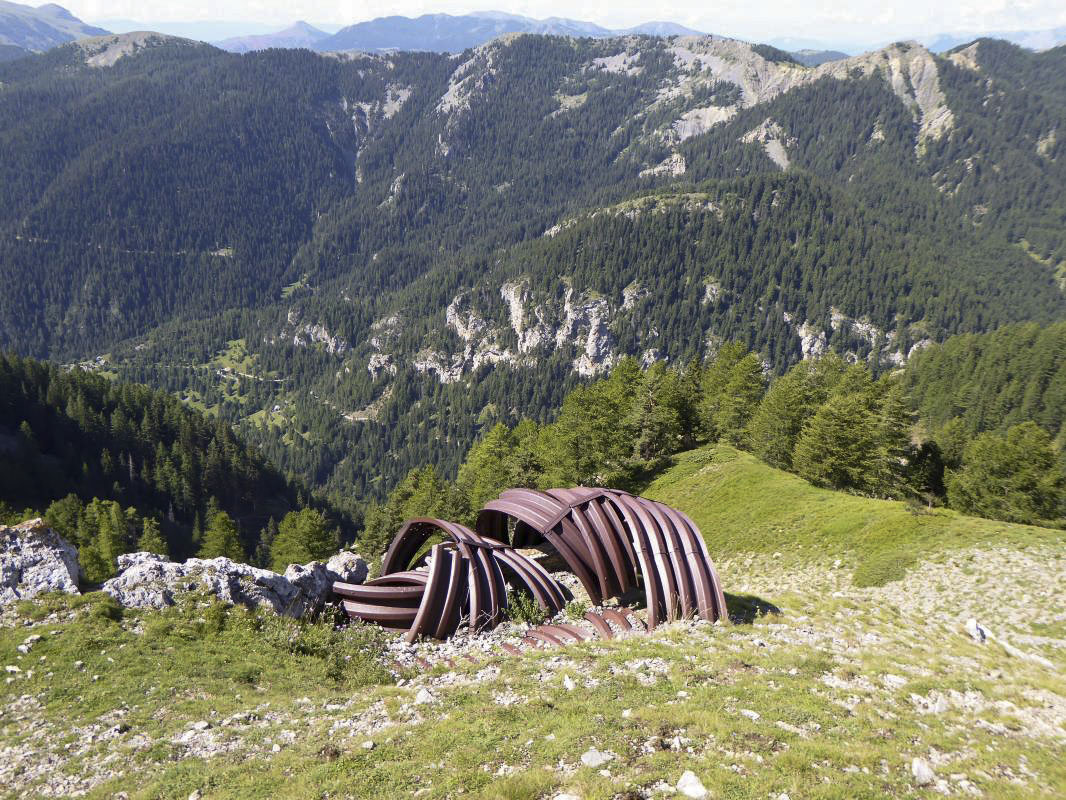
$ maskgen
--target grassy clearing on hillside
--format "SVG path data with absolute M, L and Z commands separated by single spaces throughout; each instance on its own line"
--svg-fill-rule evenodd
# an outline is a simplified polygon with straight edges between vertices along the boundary
M 0 688 L 0 795 L 19 797 L 87 792 L 87 797 L 186 798 L 196 790 L 205 798 L 550 798 L 565 792 L 586 800 L 655 798 L 691 769 L 717 798 L 833 800 L 919 797 L 1054 798 L 1066 796 L 1066 610 L 1062 605 L 1066 557 L 1060 532 L 975 520 L 948 513 L 914 515 L 902 505 L 823 492 L 726 447 L 685 453 L 647 492 L 678 505 L 702 525 L 731 601 L 757 610 L 746 624 L 678 623 L 645 635 L 511 656 L 495 655 L 396 678 L 381 632 L 367 626 L 341 630 L 207 605 L 157 612 L 123 611 L 102 594 L 29 600 L 0 614 L 0 663 L 12 667 Z M 897 582 L 857 587 L 849 567 L 913 547 L 915 564 Z M 936 774 L 933 785 L 918 786 L 910 770 L 913 758 L 923 759 Z M 975 616 L 996 636 L 984 644 L 973 641 L 963 628 Z M 592 747 L 609 756 L 601 766 L 585 766 L 580 758 Z M 25 654 L 18 649 L 32 634 L 42 636 Z
M 838 559 L 853 568 L 856 585 L 876 586 L 901 579 L 907 570 L 936 551 L 994 543 L 1022 547 L 1038 544 L 1059 544 L 1066 542 L 1066 532 L 964 516 L 947 508 L 928 509 L 898 501 L 876 500 L 814 487 L 799 477 L 771 468 L 751 455 L 720 444 L 679 454 L 673 467 L 649 483 L 643 494 L 684 510 L 699 525 L 714 559 L 746 552 L 770 554 L 780 552 L 783 558 L 831 562 Z
M 727 559 L 722 572 L 732 585 L 742 580 L 782 609 L 746 625 L 679 624 L 623 640 L 593 643 L 436 669 L 397 684 L 367 662 L 336 675 L 319 646 L 346 647 L 327 626 L 300 626 L 288 620 L 258 630 L 247 613 L 208 607 L 202 615 L 174 612 L 116 613 L 100 596 L 27 605 L 43 638 L 24 656 L 14 649 L 32 630 L 22 626 L 0 629 L 0 659 L 23 670 L 1 689 L 0 781 L 15 796 L 88 790 L 88 797 L 184 798 L 197 789 L 207 798 L 311 797 L 550 798 L 563 791 L 587 800 L 648 797 L 692 769 L 717 798 L 778 798 L 780 794 L 816 800 L 953 795 L 1003 798 L 1060 797 L 1066 786 L 1066 699 L 1061 694 L 1062 640 L 1047 640 L 1049 613 L 1042 614 L 1043 653 L 1055 660 L 1055 671 L 969 640 L 955 618 L 965 607 L 920 614 L 908 604 L 926 592 L 937 598 L 928 574 L 889 589 L 849 589 L 845 571 L 771 565 L 758 573 Z M 1048 589 L 1043 551 L 1019 557 L 1005 577 L 985 573 L 1003 562 L 961 559 L 944 578 L 953 584 L 996 581 L 1007 602 L 987 621 L 999 632 L 1024 609 L 1023 593 Z M 914 757 L 925 758 L 937 774 L 937 787 L 917 788 L 909 768 Z M 378 643 L 357 628 L 347 652 L 372 653 Z M 598 767 L 583 766 L 580 757 L 592 747 L 610 756 Z M 423 687 L 432 694 L 428 702 L 416 702 Z

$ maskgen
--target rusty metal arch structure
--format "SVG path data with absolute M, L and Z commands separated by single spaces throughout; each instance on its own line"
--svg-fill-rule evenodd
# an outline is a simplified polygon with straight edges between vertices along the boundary
M 595 606 L 607 598 L 621 595 L 641 583 L 647 596 L 648 624 L 652 628 L 663 622 L 696 616 L 712 621 L 728 618 L 724 593 L 700 531 L 688 516 L 666 505 L 618 490 L 579 487 L 553 490 L 509 489 L 487 504 L 477 517 L 477 531 L 485 538 L 508 542 L 517 548 L 550 544 L 584 586 Z
M 485 506 L 477 517 L 476 532 L 463 525 L 439 519 L 419 518 L 406 521 L 384 555 L 381 576 L 363 585 L 335 582 L 334 589 L 349 616 L 392 628 L 405 629 L 408 642 L 423 636 L 447 638 L 466 622 L 474 632 L 494 627 L 506 617 L 508 585 L 527 591 L 550 616 L 564 609 L 567 592 L 538 562 L 518 552 L 518 548 L 539 547 L 556 551 L 581 583 L 595 606 L 640 587 L 646 596 L 648 628 L 680 618 L 700 617 L 712 621 L 728 619 L 723 590 L 699 529 L 686 515 L 664 504 L 617 490 L 578 487 L 553 490 L 509 489 Z M 531 636 L 545 642 L 593 635 L 590 631 L 561 624 L 539 626 Z M 600 636 L 609 632 L 608 619 L 618 625 L 629 624 L 619 611 L 607 609 L 596 619 L 588 619 Z M 425 550 L 430 538 L 439 536 L 444 540 Z
M 563 609 L 566 601 L 564 590 L 539 564 L 501 541 L 486 539 L 463 525 L 433 518 L 417 518 L 406 522 L 394 538 L 383 560 L 382 576 L 363 585 L 335 582 L 333 591 L 341 597 L 344 609 L 350 616 L 387 627 L 407 629 L 406 640 L 413 641 L 421 635 L 441 639 L 451 635 L 466 621 L 474 631 L 494 627 L 506 617 L 508 582 L 528 592 L 551 616 Z M 435 544 L 425 554 L 424 546 L 432 536 L 445 536 L 445 541 Z M 417 569 L 428 561 L 428 570 Z

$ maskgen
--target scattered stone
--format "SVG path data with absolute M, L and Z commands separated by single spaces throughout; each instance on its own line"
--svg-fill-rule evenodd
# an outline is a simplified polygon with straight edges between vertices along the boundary
M 762 717 L 759 713 L 753 710 L 749 709 L 741 709 L 739 713 L 743 716 L 753 721 L 757 721 Z
M 965 629 L 972 639 L 983 644 L 989 637 L 988 631 L 982 626 L 978 622 L 975 618 L 969 618 L 965 625 Z
M 622 718 L 628 719 L 632 717 L 632 709 L 627 708 L 622 710 L 621 714 Z
M 0 526 L 0 606 L 22 599 L 31 598 L 46 592 L 64 592 L 70 594 L 79 594 L 78 585 L 81 576 L 75 548 L 44 523 L 42 519 L 34 519 L 15 526 Z
M 199 789 L 195 789 L 188 797 L 188 800 L 201 800 L 202 795 Z
M 566 691 L 572 691 L 576 688 L 576 684 L 572 678 L 568 675 L 563 675 L 563 685 Z
M 191 724 L 189 729 L 200 731 L 206 730 L 211 727 L 210 722 L 205 720 L 201 720 Z
M 679 792 L 685 796 L 691 798 L 699 799 L 709 797 L 709 793 L 698 777 L 691 771 L 685 771 L 677 783 L 676 787 Z
M 426 688 L 421 688 L 416 695 L 414 702 L 417 705 L 434 703 L 436 701 L 436 697 Z
M 599 767 L 608 762 L 613 758 L 612 754 L 603 752 L 593 747 L 581 755 L 581 762 L 586 766 L 594 768 Z
M 84 662 L 80 660 L 78 660 L 73 663 L 76 670 L 84 670 Z
M 936 776 L 929 764 L 925 760 L 915 757 L 911 763 L 911 772 L 917 786 L 927 786 L 936 783 Z
M 581 800 L 580 796 L 573 794 L 565 793 L 561 793 L 553 796 L 553 800 Z
M 886 674 L 882 676 L 882 681 L 887 688 L 894 689 L 899 689 L 906 685 L 907 679 L 897 675 L 891 674 Z
M 364 740 L 361 745 L 362 749 L 367 750 L 371 750 L 375 748 L 375 743 L 371 740 Z

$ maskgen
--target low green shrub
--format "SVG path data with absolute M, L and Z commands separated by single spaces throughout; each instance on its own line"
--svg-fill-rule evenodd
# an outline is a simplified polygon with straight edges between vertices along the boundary
M 539 606 L 530 593 L 510 589 L 507 596 L 508 604 L 507 610 L 508 618 L 517 622 L 523 622 L 532 626 L 542 624 L 547 618 L 547 612 Z

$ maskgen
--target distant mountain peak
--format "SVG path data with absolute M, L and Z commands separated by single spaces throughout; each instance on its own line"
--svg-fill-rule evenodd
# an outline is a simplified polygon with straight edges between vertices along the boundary
M 0 44 L 14 45 L 29 51 L 43 51 L 83 37 L 107 34 L 106 30 L 86 24 L 60 5 L 47 4 L 36 7 L 16 3 L 0 1 Z
M 329 37 L 329 34 L 316 28 L 308 23 L 301 20 L 282 30 L 275 33 L 235 37 L 225 39 L 217 43 L 220 48 L 233 52 L 245 52 L 275 48 L 308 48 Z
M 483 11 L 464 15 L 428 14 L 413 18 L 398 16 L 382 17 L 349 26 L 316 44 L 316 49 L 324 51 L 355 51 L 370 52 L 403 51 L 458 52 L 484 44 L 505 34 L 534 34 L 599 38 L 626 35 L 652 35 L 656 36 L 699 35 L 697 31 L 669 22 L 651 22 L 624 30 L 611 30 L 591 22 L 559 17 L 551 17 L 540 20 L 499 11 Z

